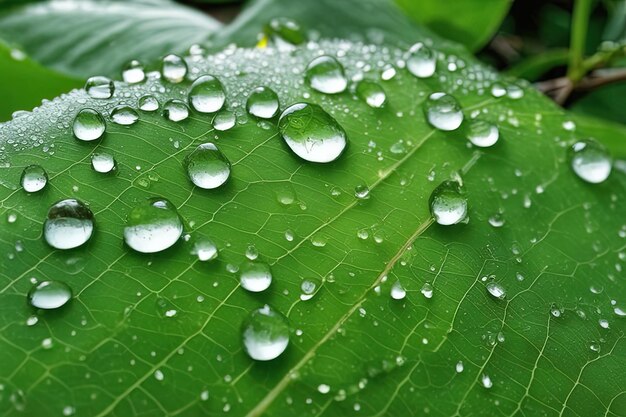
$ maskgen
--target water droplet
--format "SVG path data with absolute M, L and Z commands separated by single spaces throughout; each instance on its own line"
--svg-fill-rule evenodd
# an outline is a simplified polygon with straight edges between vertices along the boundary
M 522 98 L 524 95 L 524 90 L 519 85 L 511 83 L 507 85 L 506 89 L 507 93 L 507 97 L 512 98 L 510 99 L 516 100 Z
M 480 147 L 491 147 L 499 140 L 499 130 L 497 126 L 489 122 L 481 120 L 472 120 L 468 129 L 468 140 L 474 145 Z
M 432 191 L 429 202 L 431 214 L 439 225 L 453 225 L 466 220 L 468 210 L 467 201 L 462 186 L 456 181 L 445 181 Z
M 492 96 L 496 98 L 502 97 L 507 94 L 506 87 L 502 84 L 496 81 L 491 87 L 491 92 Z
M 67 303 L 72 297 L 72 290 L 66 283 L 58 281 L 42 281 L 31 288 L 27 296 L 29 304 L 36 308 L 45 309 L 56 309 L 61 307 Z
M 463 372 L 464 368 L 464 365 L 462 361 L 458 361 L 455 367 L 456 372 L 459 373 Z
M 432 298 L 434 289 L 431 283 L 425 282 L 427 283 L 424 283 L 420 291 L 424 297 L 428 299 Z
M 218 257 L 218 248 L 212 240 L 205 238 L 201 238 L 196 241 L 191 252 L 192 255 L 196 255 L 199 261 L 204 262 L 213 260 Z
M 626 317 L 626 310 L 623 309 L 619 307 L 614 307 L 614 313 L 619 317 Z
M 105 131 L 106 127 L 105 120 L 99 112 L 93 109 L 87 108 L 79 111 L 74 120 L 73 125 L 73 133 L 76 138 L 83 141 L 92 141 L 101 138 Z
M 98 99 L 108 99 L 112 97 L 115 90 L 114 84 L 112 80 L 106 77 L 102 76 L 95 76 L 88 79 L 85 85 L 85 90 L 90 97 Z
M 91 158 L 92 167 L 96 172 L 103 173 L 109 173 L 116 168 L 116 162 L 112 155 L 105 153 L 94 153 Z
M 139 61 L 135 60 L 130 60 L 124 67 L 122 71 L 122 77 L 125 82 L 131 84 L 135 84 L 144 81 L 145 77 L 144 67 Z
M 140 98 L 138 102 L 138 106 L 140 110 L 148 112 L 152 112 L 158 110 L 159 106 L 159 103 L 157 98 L 152 95 L 145 95 Z
M 399 281 L 397 281 L 392 285 L 391 289 L 390 294 L 393 299 L 397 300 L 401 300 L 405 298 L 406 296 L 406 291 L 402 285 Z
M 37 165 L 29 165 L 22 170 L 21 181 L 21 185 L 25 191 L 31 193 L 39 191 L 43 189 L 46 185 L 48 180 L 48 176 L 45 170 L 41 166 Z
M 258 258 L 259 254 L 258 249 L 252 244 L 246 248 L 245 256 L 250 260 L 255 260 Z
M 602 327 L 603 329 L 607 329 L 609 328 L 609 324 L 608 320 L 604 319 L 600 319 L 598 322 L 601 328 Z
M 297 103 L 284 110 L 279 119 L 279 130 L 284 140 L 294 153 L 304 160 L 312 162 L 325 163 L 333 161 L 339 157 L 345 148 L 347 143 L 346 133 L 336 120 L 316 104 Z
M 229 110 L 223 110 L 216 114 L 213 120 L 213 126 L 216 130 L 221 131 L 225 131 L 230 129 L 235 126 L 236 121 L 236 117 L 235 113 Z
M 340 62 L 333 57 L 325 55 L 313 59 L 308 65 L 305 72 L 305 79 L 309 86 L 315 90 L 327 94 L 336 94 L 345 91 L 347 84 L 347 80 L 344 69 Z
M 183 81 L 187 73 L 188 68 L 186 62 L 179 56 L 171 54 L 164 57 L 162 61 L 161 69 L 161 73 L 164 79 L 172 83 L 179 83 Z
M 180 100 L 173 99 L 166 102 L 163 107 L 163 116 L 169 120 L 174 122 L 178 122 L 186 119 L 189 115 L 189 110 L 186 104 Z
M 188 175 L 191 181 L 197 186 L 204 189 L 213 189 L 219 187 L 227 181 L 230 175 L 230 163 L 219 149 L 212 143 L 205 143 L 200 145 L 186 157 L 185 161 Z
M 275 43 L 280 49 L 284 49 L 288 45 L 299 45 L 306 41 L 306 37 L 304 31 L 298 23 L 291 19 L 283 17 L 273 18 L 265 27 L 264 30 L 265 35 Z
M 114 123 L 121 125 L 132 125 L 137 122 L 139 117 L 137 113 L 134 109 L 129 106 L 122 105 L 114 108 L 111 113 L 111 118 Z
M 435 73 L 436 67 L 436 54 L 422 43 L 415 43 L 409 50 L 406 62 L 407 69 L 416 77 L 421 78 L 429 78 Z
M 357 84 L 355 89 L 358 96 L 367 103 L 370 107 L 375 108 L 381 108 L 386 102 L 386 95 L 384 90 L 378 83 L 368 80 L 362 80 Z
M 90 209 L 83 203 L 78 200 L 72 199 L 66 199 L 58 202 L 51 206 L 48 212 L 47 217 L 44 223 L 44 238 L 49 245 L 57 249 L 71 249 L 80 246 L 89 240 L 92 234 L 94 227 L 94 216 Z
M 275 359 L 283 353 L 287 347 L 289 342 L 289 326 L 287 318 L 279 312 L 266 305 L 263 307 L 252 311 L 242 323 L 243 341 L 244 347 L 247 353 L 253 360 L 266 361 Z
M 506 296 L 506 291 L 502 285 L 494 281 L 490 281 L 492 282 L 487 283 L 486 288 L 490 295 L 498 299 L 504 299 Z
M 300 298 L 303 302 L 311 299 L 319 289 L 321 285 L 321 281 L 315 278 L 309 278 L 302 281 L 300 288 L 301 288 L 301 293 Z
M 599 353 L 601 350 L 601 345 L 598 343 L 594 341 L 592 342 L 591 342 L 589 346 L 592 351 L 596 353 Z
M 365 185 L 357 185 L 355 188 L 354 194 L 357 199 L 364 200 L 369 198 L 370 192 L 370 188 Z
M 279 102 L 277 94 L 271 89 L 267 87 L 257 87 L 253 91 L 247 99 L 246 108 L 248 113 L 256 117 L 266 119 L 271 119 L 277 115 L 279 108 Z
M 429 123 L 434 127 L 440 130 L 447 131 L 452 131 L 457 129 L 461 124 L 464 117 L 460 106 L 458 102 L 453 96 L 441 92 L 437 92 L 430 95 L 424 103 L 424 112 Z
M 488 220 L 489 224 L 493 227 L 498 228 L 502 227 L 505 223 L 505 221 L 501 213 L 497 213 L 491 216 L 490 216 Z
M 220 110 L 223 106 L 226 100 L 226 96 L 223 85 L 216 77 L 209 75 L 202 75 L 195 80 L 191 86 L 188 94 L 190 106 L 197 111 L 203 113 L 214 113 Z
M 328 394 L 330 391 L 330 386 L 326 384 L 320 384 L 318 387 L 318 392 L 320 392 L 322 394 Z
M 582 179 L 590 183 L 600 183 L 606 180 L 611 173 L 612 165 L 612 159 L 606 147 L 595 140 L 587 139 L 575 143 L 570 149 L 569 155 L 572 169 Z
M 491 388 L 492 388 L 493 384 L 491 379 L 489 375 L 485 374 L 484 373 L 481 377 L 481 382 L 484 387 L 488 389 Z
M 251 292 L 261 292 L 267 289 L 270 285 L 272 281 L 272 276 L 270 268 L 268 264 L 260 262 L 246 262 L 240 269 L 240 283 L 243 288 Z
M 126 223 L 124 230 L 124 241 L 131 248 L 139 252 L 146 253 L 153 253 L 162 251 L 169 248 L 177 242 L 182 234 L 183 230 L 183 223 L 174 205 L 166 199 L 162 198 L 149 198 L 135 207 L 128 213 Z

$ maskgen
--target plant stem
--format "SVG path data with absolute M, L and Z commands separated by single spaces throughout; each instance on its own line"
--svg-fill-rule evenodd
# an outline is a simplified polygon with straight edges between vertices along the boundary
M 570 42 L 570 49 L 568 69 L 567 75 L 570 80 L 575 83 L 579 81 L 584 75 L 583 63 L 589 18 L 592 0 L 575 0 L 572 22 Z

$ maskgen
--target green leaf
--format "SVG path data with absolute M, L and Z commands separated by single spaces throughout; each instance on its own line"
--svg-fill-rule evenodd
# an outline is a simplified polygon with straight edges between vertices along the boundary
M 623 129 L 602 130 L 602 122 L 582 122 L 574 131 L 564 129 L 563 122 L 576 120 L 529 87 L 522 99 L 493 98 L 488 91 L 498 77 L 465 54 L 440 58 L 437 76 L 418 80 L 401 67 L 390 81 L 378 80 L 383 65 L 397 63 L 405 51 L 338 40 L 288 51 L 231 49 L 206 59 L 190 58 L 191 74 L 216 74 L 226 88 L 229 107 L 238 113 L 239 123 L 224 133 L 212 129 L 212 116 L 195 113 L 180 123 L 169 122 L 160 115 L 142 112 L 136 126 L 115 125 L 107 114 L 119 103 L 134 106 L 141 95 L 151 92 L 160 99 L 184 99 L 190 83 L 162 85 L 155 76 L 145 85 L 117 85 L 111 100 L 95 100 L 79 90 L 1 126 L 0 249 L 2 253 L 0 321 L 0 405 L 5 415 L 57 415 L 63 412 L 89 416 L 192 416 L 221 414 L 259 416 L 417 415 L 450 416 L 485 415 L 618 416 L 625 407 L 626 361 L 625 319 L 614 312 L 626 309 L 624 283 L 626 179 L 617 169 L 602 185 L 586 184 L 572 172 L 566 159 L 567 145 L 580 137 L 626 136 Z M 248 94 L 261 84 L 277 91 L 283 108 L 303 100 L 321 105 L 346 130 L 349 143 L 340 159 L 327 164 L 308 163 L 295 156 L 283 142 L 273 121 L 258 121 L 241 113 Z M 125 219 L 133 207 L 156 195 L 170 199 L 185 220 L 190 238 L 155 256 L 137 253 L 122 244 Z M 320 51 L 340 57 L 350 79 L 359 73 L 379 81 L 387 95 L 387 106 L 374 110 L 348 92 L 327 97 L 302 84 L 303 69 Z M 455 95 L 464 109 L 466 121 L 477 115 L 498 124 L 502 139 L 493 147 L 479 151 L 468 146 L 464 129 L 446 133 L 430 128 L 421 109 L 426 96 L 437 90 Z M 253 362 L 242 349 L 241 324 L 250 311 L 266 304 L 288 316 L 292 330 L 290 344 L 282 356 L 270 363 Z M 54 250 L 42 240 L 42 223 L 50 205 L 66 197 L 88 202 L 96 218 L 95 234 L 84 247 L 67 251 Z M 184 159 L 200 142 L 215 142 L 232 164 L 232 178 L 218 190 L 193 188 L 184 170 Z M 434 224 L 427 205 L 432 190 L 460 170 L 469 205 L 469 223 L 450 226 Z M 74 289 L 74 299 L 58 311 L 34 311 L 24 302 L 34 280 L 61 279 Z M 241 289 L 235 270 L 254 252 L 271 266 L 274 282 L 265 293 L 253 294 Z M 103 112 L 108 128 L 101 142 L 82 143 L 73 138 L 70 127 L 76 113 L 87 106 Z M 45 190 L 29 196 L 18 184 L 23 167 L 41 163 L 51 178 Z M 189 252 L 199 235 L 216 241 L 221 252 L 214 262 L 201 262 Z M 90 168 L 90 155 L 105 150 L 119 161 L 116 173 L 102 176 Z M 317 279 L 323 284 L 311 300 L 300 300 L 302 279 Z M 491 279 L 507 290 L 504 299 L 495 299 L 486 288 Z M 398 280 L 408 293 L 403 300 L 391 299 L 390 289 Z M 369 199 L 355 199 L 355 187 L 369 186 Z M 433 286 L 432 299 L 420 293 L 426 282 Z M 499 228 L 489 224 L 496 213 L 505 221 Z M 494 386 L 482 386 L 486 375 Z
M 8 46 L 0 42 L 0 79 L 6 80 L 0 84 L 0 121 L 5 121 L 10 119 L 13 112 L 20 110 L 29 110 L 40 104 L 42 99 L 51 99 L 60 94 L 80 86 L 82 81 L 63 75 L 42 67 L 25 55 L 23 51 Z
M 168 0 L 135 0 L 131 1 L 97 0 L 80 0 L 58 1 L 50 0 L 7 9 L 0 17 L 0 38 L 19 45 L 32 57 L 44 65 L 70 75 L 85 78 L 96 74 L 113 76 L 119 74 L 122 66 L 133 58 L 149 64 L 165 53 L 185 51 L 191 44 L 204 42 L 213 31 L 217 30 L 221 25 L 207 15 Z
M 399 5 L 414 19 L 442 36 L 456 41 L 465 45 L 471 50 L 478 50 L 488 42 L 499 27 L 511 5 L 512 0 L 456 0 L 447 2 L 438 0 L 395 0 Z

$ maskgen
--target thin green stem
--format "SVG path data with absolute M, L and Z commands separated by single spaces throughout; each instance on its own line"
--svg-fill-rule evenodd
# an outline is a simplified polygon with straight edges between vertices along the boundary
M 570 47 L 568 70 L 567 75 L 570 80 L 575 83 L 579 81 L 585 74 L 583 67 L 585 49 L 588 25 L 589 17 L 591 10 L 592 0 L 576 0 L 574 7 L 571 30 Z

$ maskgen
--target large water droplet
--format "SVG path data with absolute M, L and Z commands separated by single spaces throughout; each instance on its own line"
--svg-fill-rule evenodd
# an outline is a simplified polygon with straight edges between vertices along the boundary
M 189 115 L 189 110 L 186 104 L 180 100 L 173 99 L 166 102 L 163 107 L 163 116 L 169 120 L 174 122 L 178 122 L 187 119 Z
M 253 292 L 261 292 L 267 289 L 270 285 L 272 281 L 272 276 L 270 268 L 266 263 L 258 262 L 246 262 L 240 269 L 240 282 L 242 287 L 247 290 Z
M 44 238 L 49 245 L 57 249 L 71 249 L 80 246 L 89 240 L 92 234 L 94 227 L 94 217 L 92 212 L 85 204 L 78 200 L 74 199 L 66 199 L 58 202 L 51 206 L 48 212 L 47 217 L 44 223 Z
M 386 96 L 385 92 L 381 86 L 377 83 L 369 80 L 362 80 L 357 84 L 355 89 L 358 96 L 363 100 L 372 108 L 381 108 L 386 102 Z
M 235 126 L 236 122 L 236 116 L 234 112 L 229 110 L 223 110 L 216 114 L 213 120 L 213 126 L 216 130 L 221 131 L 225 131 L 230 129 Z
M 430 95 L 424 103 L 424 112 L 429 123 L 436 128 L 445 131 L 452 131 L 457 129 L 461 124 L 463 120 L 463 114 L 460 106 L 456 99 L 452 96 L 442 92 L 438 92 Z
M 279 130 L 284 140 L 294 153 L 303 159 L 312 162 L 325 163 L 333 161 L 339 157 L 345 148 L 347 143 L 346 133 L 336 120 L 316 104 L 297 103 L 284 110 L 279 119 Z
M 111 113 L 111 118 L 114 123 L 121 125 L 132 125 L 137 122 L 139 117 L 137 113 L 134 109 L 129 106 L 121 105 L 114 108 Z
M 289 342 L 289 326 L 287 318 L 279 312 L 266 305 L 263 307 L 252 311 L 242 323 L 243 341 L 244 347 L 247 353 L 253 360 L 266 361 L 275 359 L 283 353 L 287 347 Z
M 275 117 L 279 109 L 279 102 L 277 94 L 271 89 L 267 87 L 259 87 L 254 89 L 248 98 L 246 106 L 248 113 L 259 118 L 268 119 Z
M 459 223 L 466 219 L 468 210 L 466 197 L 460 184 L 456 181 L 445 181 L 433 190 L 429 202 L 431 214 L 437 223 L 443 225 L 451 225 Z
M 59 308 L 66 304 L 72 297 L 72 290 L 66 283 L 54 280 L 41 282 L 32 287 L 27 296 L 29 304 L 36 308 L 45 309 L 54 309 Z
M 406 61 L 407 69 L 415 76 L 419 78 L 426 78 L 430 77 L 435 73 L 436 67 L 436 54 L 422 43 L 415 43 L 410 49 Z
M 185 158 L 188 176 L 195 185 L 204 189 L 213 189 L 220 186 L 226 182 L 230 175 L 230 163 L 220 150 L 212 143 L 205 143 L 200 145 Z
M 606 180 L 610 174 L 612 169 L 612 158 L 609 152 L 605 146 L 594 140 L 586 139 L 577 142 L 570 148 L 570 160 L 571 166 L 575 173 L 582 179 L 590 183 L 600 183 Z
M 399 281 L 397 281 L 392 285 L 391 289 L 390 294 L 393 299 L 397 300 L 401 300 L 405 298 L 406 296 L 406 291 L 402 285 Z
M 116 162 L 112 155 L 107 153 L 94 153 L 91 158 L 92 167 L 96 172 L 103 173 L 108 173 L 112 171 L 116 168 Z
M 172 83 L 179 83 L 183 81 L 187 73 L 188 68 L 186 62 L 179 56 L 171 54 L 164 57 L 162 61 L 161 69 L 161 73 L 164 79 Z
M 114 84 L 112 80 L 106 77 L 102 76 L 95 76 L 88 79 L 85 85 L 85 89 L 89 96 L 93 98 L 100 99 L 107 99 L 111 98 L 114 92 L 115 88 Z
M 328 94 L 335 94 L 343 92 L 347 86 L 347 80 L 344 69 L 340 62 L 333 57 L 324 55 L 313 59 L 308 65 L 305 72 L 305 79 L 310 87 L 320 92 Z
M 183 223 L 174 205 L 166 199 L 162 198 L 150 198 L 132 209 L 127 217 L 126 225 L 124 229 L 124 239 L 126 244 L 131 248 L 139 252 L 146 253 L 153 253 L 162 251 L 169 248 L 177 242 L 182 234 L 183 230 Z
M 141 97 L 138 101 L 138 106 L 140 110 L 148 112 L 152 112 L 158 110 L 159 106 L 159 104 L 158 100 L 155 96 L 151 95 L 146 95 Z
M 37 165 L 29 165 L 22 170 L 21 181 L 21 185 L 25 191 L 31 193 L 39 191 L 43 189 L 46 185 L 48 180 L 48 176 L 45 170 L 41 166 Z
M 73 133 L 76 138 L 83 141 L 92 141 L 101 138 L 106 129 L 105 120 L 99 112 L 93 109 L 86 108 L 79 111 L 74 120 L 73 125 Z
M 125 82 L 131 84 L 135 84 L 144 81 L 145 77 L 144 67 L 139 61 L 135 60 L 130 60 L 124 67 L 122 71 L 122 77 Z
M 289 45 L 301 45 L 306 39 L 305 33 L 299 24 L 295 21 L 291 19 L 283 17 L 273 18 L 265 27 L 264 30 L 265 35 L 270 39 L 281 49 L 285 49 Z
M 468 130 L 468 140 L 474 145 L 480 147 L 491 147 L 499 140 L 499 130 L 497 126 L 489 122 L 481 120 L 475 120 L 470 123 Z
M 191 86 L 188 95 L 190 105 L 197 111 L 203 113 L 214 113 L 220 110 L 223 106 L 226 100 L 226 96 L 223 85 L 216 77 L 209 75 L 203 75 L 196 79 Z
M 504 299 L 506 296 L 506 291 L 502 285 L 494 281 L 490 281 L 492 282 L 487 283 L 486 288 L 490 295 L 498 299 Z

